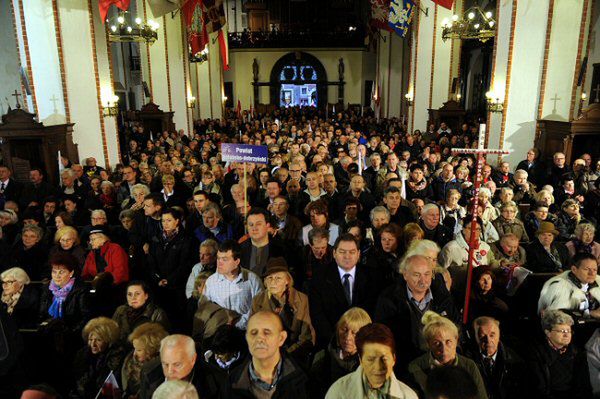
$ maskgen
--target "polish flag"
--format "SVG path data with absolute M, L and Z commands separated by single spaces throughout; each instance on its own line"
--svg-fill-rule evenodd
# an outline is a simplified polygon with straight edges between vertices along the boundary
M 227 71 L 230 69 L 229 64 L 228 38 L 226 24 L 218 33 L 218 38 L 221 55 L 223 67 L 224 70 Z

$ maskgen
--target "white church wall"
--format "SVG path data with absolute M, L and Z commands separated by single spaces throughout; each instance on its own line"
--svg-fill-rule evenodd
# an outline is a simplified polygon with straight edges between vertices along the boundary
M 431 108 L 436 109 L 441 107 L 449 99 L 450 75 L 450 69 L 452 44 L 452 40 L 443 41 L 441 33 L 442 29 L 442 21 L 446 19 L 450 20 L 452 16 L 452 11 L 440 6 L 437 6 L 436 28 L 432 35 L 435 42 L 435 62 L 433 68 L 433 77 L 431 97 Z
M 234 105 L 240 100 L 243 109 L 248 109 L 251 101 L 253 101 L 253 79 L 252 64 L 255 57 L 259 66 L 259 81 L 264 82 L 269 81 L 272 68 L 277 61 L 292 50 L 255 50 L 236 49 L 230 51 L 230 71 L 224 73 L 224 80 L 234 82 Z M 363 73 L 363 58 L 373 55 L 361 49 L 304 49 L 300 51 L 311 54 L 320 60 L 324 67 L 329 81 L 337 81 L 339 59 L 343 57 L 345 68 L 344 79 L 346 83 L 345 89 L 344 103 L 358 104 L 363 100 L 364 80 L 374 79 L 374 75 L 366 77 Z M 336 86 L 328 86 L 328 102 L 333 103 L 337 102 L 338 91 Z M 261 87 L 259 103 L 270 103 L 269 87 Z
M 12 14 L 9 1 L 0 1 L 0 115 L 4 115 L 8 110 L 8 106 L 14 109 L 15 103 L 15 97 L 11 97 L 16 89 L 20 95 L 22 93 L 19 72 L 19 59 L 17 43 L 13 26 Z M 24 98 L 20 97 L 21 105 Z M 6 100 L 8 97 L 8 104 Z
M 580 32 L 579 28 L 583 11 L 583 0 L 555 0 L 553 14 L 547 65 L 547 74 L 545 92 L 543 99 L 542 117 L 546 119 L 564 121 L 569 120 L 573 82 L 576 65 Z
M 427 126 L 430 93 L 432 64 L 432 60 L 434 13 L 435 4 L 430 0 L 425 0 L 420 2 L 420 7 L 424 9 L 429 8 L 428 16 L 420 11 L 417 18 L 419 26 L 418 27 L 417 49 L 416 58 L 412 60 L 416 65 L 412 79 L 413 83 L 413 110 L 411 130 L 419 129 L 424 131 Z
M 167 31 L 168 47 L 167 45 L 170 88 L 171 102 L 172 107 L 171 111 L 175 111 L 173 119 L 177 129 L 183 129 L 187 132 L 189 130 L 188 123 L 187 91 L 186 83 L 187 75 L 184 69 L 183 38 L 181 28 L 181 19 L 178 13 L 174 19 L 168 13 L 165 19 L 166 23 L 164 27 Z

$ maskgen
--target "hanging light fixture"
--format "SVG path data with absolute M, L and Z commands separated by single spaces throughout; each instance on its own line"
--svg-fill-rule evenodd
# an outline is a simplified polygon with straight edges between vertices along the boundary
M 143 42 L 151 44 L 155 42 L 158 38 L 157 31 L 159 27 L 158 23 L 152 20 L 145 21 L 138 17 L 134 18 L 127 18 L 128 12 L 124 11 L 119 13 L 117 17 L 111 20 L 107 19 L 107 24 L 109 31 L 109 41 L 114 42 Z
M 445 18 L 442 22 L 442 38 L 445 42 L 448 39 L 470 40 L 475 39 L 484 42 L 496 36 L 496 22 L 491 11 L 484 12 L 477 3 L 464 13 L 462 19 L 457 15 L 453 15 L 451 19 Z
M 198 63 L 200 64 L 208 60 L 208 54 L 209 50 L 207 45 L 203 50 L 195 54 L 190 56 L 190 60 L 189 61 L 193 63 Z

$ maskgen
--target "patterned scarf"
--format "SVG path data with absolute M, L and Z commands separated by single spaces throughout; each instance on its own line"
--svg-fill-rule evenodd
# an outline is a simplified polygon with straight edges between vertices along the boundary
M 7 295 L 3 293 L 2 292 L 1 300 L 7 307 L 7 312 L 10 316 L 11 315 L 20 297 L 23 290 L 23 285 L 19 290 L 18 292 L 14 293 L 11 295 Z
M 575 253 L 585 253 L 592 254 L 592 243 L 588 244 L 583 243 L 582 241 L 578 239 L 574 239 L 573 242 L 575 250 Z
M 56 319 L 62 319 L 63 315 L 63 304 L 66 298 L 71 291 L 74 285 L 75 279 L 71 278 L 68 283 L 64 287 L 60 287 L 54 283 L 54 281 L 50 282 L 49 288 L 53 295 L 53 301 L 51 305 L 48 310 L 49 315 Z

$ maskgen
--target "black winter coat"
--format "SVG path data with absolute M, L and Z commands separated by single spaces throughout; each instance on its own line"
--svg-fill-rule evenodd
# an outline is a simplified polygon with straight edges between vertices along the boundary
M 126 348 L 118 344 L 113 344 L 104 351 L 96 355 L 92 354 L 87 346 L 81 349 L 76 356 L 74 363 L 74 368 L 78 373 L 75 388 L 69 393 L 69 398 L 76 399 L 80 399 L 94 398 L 103 385 L 110 372 L 112 371 L 119 385 L 122 386 L 121 379 L 121 370 L 123 361 L 127 353 Z
M 33 328 L 37 323 L 40 297 L 38 287 L 31 285 L 25 285 L 17 303 L 16 303 L 10 316 L 15 322 L 18 328 Z
M 79 336 L 85 325 L 92 316 L 92 312 L 89 295 L 89 288 L 77 278 L 73 287 L 63 304 L 63 316 L 62 321 L 67 329 L 72 333 Z M 53 301 L 53 295 L 48 286 L 45 286 L 42 290 L 40 301 L 39 315 L 40 321 L 45 321 L 51 318 L 48 311 Z
M 14 244 L 9 253 L 5 254 L 2 261 L 3 266 L 2 271 L 14 267 L 20 267 L 26 272 L 32 281 L 39 281 L 48 275 L 46 271 L 46 261 L 48 257 L 48 251 L 40 242 L 28 249 L 25 249 L 21 239 Z
M 526 250 L 527 256 L 527 268 L 535 273 L 550 273 L 559 272 L 568 269 L 570 264 L 568 251 L 564 244 L 557 242 L 552 243 L 551 247 L 557 251 L 561 266 L 555 264 L 548 253 L 536 237 L 529 245 Z
M 197 252 L 192 238 L 185 235 L 184 231 L 181 227 L 176 236 L 167 242 L 161 234 L 150 238 L 150 245 L 148 257 L 148 266 L 152 274 L 152 278 L 158 283 L 162 278 L 168 280 L 168 288 L 175 289 L 180 289 L 184 292 L 185 286 L 189 275 L 193 266 L 197 260 Z

